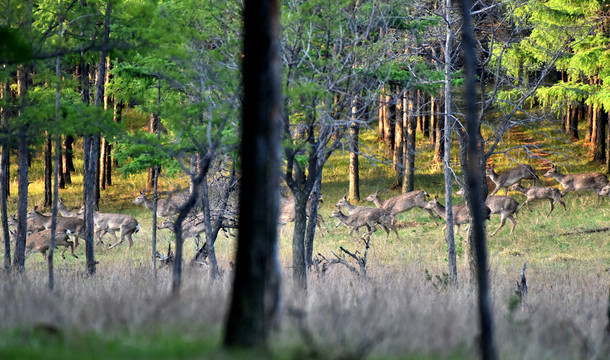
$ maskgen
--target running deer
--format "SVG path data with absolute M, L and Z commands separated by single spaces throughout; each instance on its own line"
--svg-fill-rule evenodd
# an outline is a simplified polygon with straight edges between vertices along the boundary
M 554 209 L 554 203 L 559 202 L 563 207 L 565 213 L 566 209 L 566 205 L 562 199 L 562 195 L 559 189 L 552 187 L 535 187 L 525 188 L 518 184 L 514 184 L 510 189 L 512 191 L 517 191 L 523 193 L 527 198 L 524 203 L 519 206 L 521 207 L 525 205 L 529 211 L 528 203 L 535 200 L 539 200 L 548 199 L 550 206 L 550 210 L 546 216 L 548 217 Z M 601 192 L 604 190 L 600 191 L 600 196 L 602 196 Z
M 51 229 L 45 230 L 28 235 L 26 239 L 25 255 L 26 259 L 31 253 L 40 252 L 46 260 L 46 253 L 50 247 Z M 63 246 L 64 249 L 61 255 L 65 260 L 65 251 L 70 248 L 72 256 L 78 258 L 74 253 L 74 243 L 69 240 L 70 231 L 64 228 L 58 227 L 55 233 L 55 247 Z M 15 242 L 17 233 L 13 231 L 10 231 L 11 241 Z
M 453 218 L 453 222 L 457 229 L 456 234 L 459 234 L 460 225 L 467 224 L 470 222 L 470 217 L 468 208 L 466 204 L 462 204 L 458 205 L 452 205 Z M 436 211 L 438 215 L 446 221 L 446 209 L 438 200 L 438 196 L 434 196 L 436 197 L 427 203 L 425 208 L 430 209 Z M 485 205 L 484 211 L 484 215 L 486 220 L 490 220 L 491 209 Z M 442 229 L 444 234 L 447 228 L 447 224 L 445 224 Z
M 517 223 L 513 216 L 517 213 L 520 207 L 517 201 L 510 197 L 506 196 L 488 196 L 485 202 L 486 207 L 490 208 L 491 214 L 500 214 L 501 221 L 499 227 L 493 232 L 489 235 L 492 237 L 504 226 L 507 219 L 512 222 L 512 227 L 510 233 L 512 234 L 514 230 Z
M 182 193 L 171 196 L 167 198 L 159 199 L 157 205 L 157 217 L 170 217 L 178 213 L 181 207 L 185 204 L 188 199 L 188 195 L 182 194 Z M 153 201 L 147 198 L 144 191 L 140 191 L 140 195 L 131 203 L 134 205 L 143 205 L 148 209 L 152 211 L 153 209 Z
M 102 238 L 106 233 L 110 233 L 114 238 L 115 243 L 108 246 L 109 250 L 120 244 L 127 238 L 129 245 L 128 247 L 130 250 L 133 244 L 132 235 L 140 230 L 140 225 L 138 222 L 133 216 L 126 214 L 103 213 L 95 211 L 93 212 L 94 220 L 94 231 L 97 236 L 99 243 L 104 244 Z M 80 216 L 84 216 L 84 208 L 83 206 L 77 214 Z M 116 232 L 120 231 L 121 238 L 120 241 L 117 239 Z
M 27 234 L 29 234 L 39 232 L 46 229 L 45 228 L 44 226 L 38 219 L 34 218 L 28 218 L 27 221 Z M 8 226 L 17 228 L 17 222 L 16 215 L 12 214 L 7 220 Z
M 200 247 L 200 244 L 203 244 L 200 234 L 205 233 L 205 224 L 204 220 L 202 216 L 194 216 L 185 219 L 182 224 L 182 235 L 183 239 L 195 238 L 195 240 L 197 251 Z M 174 221 L 170 218 L 165 218 L 163 222 L 159 226 L 158 224 L 158 229 L 167 229 L 174 233 L 175 233 L 175 226 Z
M 78 245 L 78 238 L 80 237 L 84 239 L 84 220 L 79 218 L 73 217 L 56 217 L 56 223 L 58 228 L 64 228 L 70 231 L 70 234 L 74 236 L 74 247 L 76 248 Z M 41 214 L 38 210 L 38 206 L 35 206 L 33 210 L 28 213 L 28 217 L 36 218 L 40 221 L 47 230 L 51 228 L 52 216 L 48 216 Z
M 508 187 L 519 182 L 524 179 L 530 179 L 540 183 L 540 179 L 535 173 L 533 168 L 529 165 L 520 165 L 516 167 L 499 174 L 495 172 L 495 165 L 491 165 L 486 170 L 486 175 L 489 176 L 492 181 L 495 185 L 495 189 L 489 195 L 494 195 L 501 188 L 505 188 L 505 195 L 508 195 Z
M 428 194 L 424 191 L 418 190 L 420 191 L 413 191 L 402 194 L 383 201 L 379 198 L 379 191 L 376 191 L 365 198 L 364 200 L 373 202 L 378 208 L 382 208 L 388 210 L 392 217 L 392 224 L 394 224 L 396 215 L 410 210 L 416 207 L 426 210 L 438 226 L 438 222 L 431 209 L 425 209 L 427 202 Z
M 279 203 L 279 214 L 278 218 L 280 226 L 280 236 L 283 236 L 284 230 L 287 223 L 295 221 L 295 200 L 293 196 L 287 197 L 282 197 Z M 316 220 L 316 224 L 320 232 L 324 232 L 328 233 L 325 222 L 320 214 L 317 214 Z M 308 199 L 306 207 L 306 214 L 309 219 L 309 210 L 311 202 L 311 199 Z M 322 200 L 320 197 L 320 203 Z
M 68 209 L 65 205 L 62 198 L 58 198 L 58 210 L 63 217 L 70 217 L 83 218 L 83 215 L 78 212 L 74 212 Z
M 400 240 L 400 238 L 395 227 L 391 224 L 391 216 L 389 212 L 384 209 L 376 208 L 363 208 L 360 210 L 356 211 L 350 215 L 344 215 L 338 207 L 337 207 L 330 217 L 339 219 L 343 223 L 350 229 L 350 235 L 352 235 L 355 230 L 363 240 L 367 240 L 360 233 L 359 228 L 366 226 L 368 231 L 366 235 L 370 237 L 371 234 L 377 230 L 376 225 L 379 224 L 386 233 L 386 241 L 389 237 L 390 229 L 394 231 L 397 239 Z
M 609 183 L 608 178 L 604 174 L 597 172 L 566 175 L 560 174 L 558 168 L 554 165 L 542 176 L 547 177 L 552 177 L 561 184 L 563 189 L 561 192 L 562 196 L 571 191 L 591 190 L 595 190 L 597 194 L 601 197 L 600 191 Z
M 498 195 L 492 196 L 491 195 L 486 198 L 485 204 L 490 210 L 492 214 L 500 214 L 501 220 L 500 226 L 489 236 L 493 236 L 504 226 L 507 219 L 512 222 L 512 227 L 510 233 L 512 234 L 517 223 L 513 216 L 519 211 L 520 207 L 517 201 L 511 198 L 512 197 Z M 461 196 L 465 193 L 463 188 L 461 188 L 454 194 Z M 517 184 L 513 186 L 517 186 Z

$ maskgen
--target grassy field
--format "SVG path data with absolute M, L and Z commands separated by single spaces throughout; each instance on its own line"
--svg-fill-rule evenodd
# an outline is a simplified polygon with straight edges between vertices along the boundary
M 78 259 L 56 257 L 57 292 L 46 291 L 46 265 L 37 253 L 28 258 L 24 277 L 0 274 L 0 359 L 66 359 L 88 357 L 92 359 L 182 359 L 203 358 L 226 359 L 252 358 L 253 354 L 227 353 L 220 350 L 223 323 L 231 290 L 231 269 L 236 239 L 225 235 L 217 241 L 216 250 L 222 272 L 220 279 L 212 279 L 206 267 L 187 268 L 180 299 L 170 299 L 171 270 L 161 268 L 157 279 L 151 274 L 151 212 L 130 204 L 145 184 L 145 175 L 122 179 L 115 175 L 115 184 L 102 194 L 100 210 L 133 214 L 143 225 L 130 252 L 125 244 L 113 249 L 97 248 L 98 272 L 92 279 L 85 275 L 84 247 L 77 248 Z M 447 251 L 440 227 L 435 225 L 424 210 L 415 209 L 398 217 L 400 241 L 381 232 L 374 233 L 368 255 L 368 279 L 358 278 L 341 265 L 335 265 L 325 274 L 310 272 L 306 298 L 293 291 L 291 276 L 291 224 L 279 242 L 284 275 L 281 328 L 272 335 L 270 352 L 253 357 L 282 359 L 370 358 L 375 359 L 468 359 L 477 357 L 476 291 L 468 282 L 465 233 L 456 237 L 459 284 L 446 283 Z M 491 293 L 497 346 L 502 359 L 607 359 L 606 309 L 610 288 L 610 241 L 607 232 L 561 237 L 567 231 L 608 227 L 610 200 L 601 201 L 592 192 L 566 195 L 567 213 L 560 206 L 547 218 L 548 202 L 538 202 L 518 213 L 516 230 L 511 236 L 509 224 L 488 241 Z M 325 198 L 320 210 L 330 234 L 317 234 L 314 252 L 330 258 L 342 248 L 363 252 L 363 244 L 328 217 L 338 199 L 347 192 L 348 153 L 337 152 L 326 167 L 322 189 Z M 542 174 L 552 161 L 565 166 L 562 172 L 602 171 L 601 164 L 588 163 L 581 143 L 572 143 L 544 128 L 549 137 L 540 137 L 533 131 L 518 128 L 501 148 L 508 149 L 517 141 L 534 143 L 545 151 L 537 151 L 532 159 L 523 151 L 510 152 L 513 159 L 533 165 Z M 379 160 L 382 156 L 372 131 L 361 134 L 374 158 L 361 158 L 361 197 L 379 190 L 382 200 L 400 193 L 390 189 L 394 178 L 390 167 Z M 416 188 L 443 197 L 443 179 L 438 165 L 431 162 L 431 146 L 420 139 L 417 156 Z M 74 176 L 75 184 L 60 193 L 68 207 L 81 207 L 82 177 Z M 32 167 L 29 205 L 42 204 L 42 170 Z M 528 296 L 520 303 L 514 295 L 523 263 L 527 262 Z M 514 166 L 509 158 L 498 155 L 491 158 L 499 171 Z M 162 179 L 163 189 L 186 185 L 185 179 Z M 167 230 L 160 230 L 159 248 L 165 250 L 172 239 Z M 194 255 L 194 243 L 185 243 L 185 259 Z M 8 209 L 16 209 L 16 178 Z M 500 219 L 494 215 L 486 227 L 496 229 Z M 510 193 L 520 203 L 526 198 L 520 193 Z M 553 179 L 544 179 L 547 185 L 557 186 Z

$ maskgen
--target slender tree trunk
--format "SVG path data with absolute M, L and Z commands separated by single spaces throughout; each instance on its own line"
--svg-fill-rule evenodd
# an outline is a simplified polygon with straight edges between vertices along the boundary
M 417 118 L 414 113 L 414 100 L 412 94 L 408 97 L 407 116 L 407 141 L 406 162 L 407 164 L 405 178 L 403 181 L 403 192 L 409 192 L 414 190 L 415 157 L 416 145 L 416 127 Z
M 213 231 L 211 219 L 211 212 L 209 198 L 209 191 L 207 181 L 207 172 L 203 178 L 201 185 L 202 191 L 202 195 L 201 197 L 203 209 L 205 225 L 206 244 L 208 251 L 208 256 L 210 260 L 212 277 L 216 278 L 220 275 L 215 252 L 214 241 L 215 239 L 212 232 Z
M 243 131 L 241 156 L 243 166 L 240 199 L 240 226 L 233 291 L 224 341 L 226 347 L 266 348 L 271 323 L 270 314 L 276 315 L 265 302 L 265 292 L 272 294 L 274 300 L 278 300 L 279 279 L 276 272 L 279 161 L 278 157 L 280 120 L 280 90 L 278 41 L 279 29 L 279 3 L 275 0 L 251 0 L 245 2 L 244 21 L 244 55 L 243 70 L 244 74 Z M 270 291 L 266 285 L 274 285 Z M 267 211 L 256 211 L 263 208 Z
M 447 227 L 446 240 L 448 248 L 448 261 L 449 273 L 453 281 L 457 282 L 458 277 L 454 232 L 454 227 L 452 203 L 452 174 L 450 166 L 451 158 L 451 131 L 453 120 L 453 114 L 451 104 L 451 54 L 452 50 L 453 34 L 451 26 L 452 21 L 451 16 L 452 0 L 445 0 L 445 20 L 447 24 L 446 29 L 444 56 L 445 65 L 444 70 L 445 81 L 444 88 L 445 114 L 444 119 L 444 136 L 443 140 L 444 154 L 443 169 L 444 173 L 446 212 L 446 223 Z
M 430 118 L 429 122 L 430 140 L 431 144 L 434 145 L 436 144 L 436 138 L 437 134 L 436 131 L 435 110 L 435 96 L 431 94 L 430 103 Z
M 607 113 L 603 110 L 595 106 L 594 111 L 595 113 L 593 117 L 593 128 L 592 139 L 593 161 L 601 161 L 605 160 L 606 149 L 605 148 L 605 128 Z
M 63 181 L 65 185 L 72 184 L 71 177 L 71 172 L 75 171 L 73 160 L 73 153 L 72 146 L 74 139 L 72 135 L 66 135 L 63 142 Z
M 481 336 L 479 341 L 482 358 L 488 360 L 497 359 L 493 335 L 493 324 L 491 312 L 487 271 L 487 258 L 483 210 L 484 199 L 481 198 L 482 189 L 481 178 L 481 154 L 483 149 L 480 149 L 480 124 L 477 118 L 475 91 L 476 63 L 475 43 L 473 35 L 472 22 L 470 11 L 471 5 L 470 0 L 462 0 L 460 4 L 463 23 L 462 27 L 464 60 L 466 73 L 465 84 L 467 134 L 468 140 L 468 167 L 466 173 L 466 183 L 470 192 L 470 198 L 467 199 L 472 221 L 471 231 L 474 235 L 477 263 L 477 276 L 479 317 Z
M 4 261 L 3 266 L 5 271 L 9 271 L 11 266 L 11 249 L 10 236 L 8 226 L 7 199 L 8 197 L 8 171 L 9 149 L 8 141 L 5 140 L 2 144 L 0 163 L 0 199 L 1 219 L 3 239 L 4 249 Z M 5 102 L 5 106 L 1 108 L 1 125 L 3 132 L 7 129 L 9 116 L 11 112 L 10 107 L 11 98 L 10 85 L 10 80 L 7 79 L 6 83 L 2 86 L 2 98 Z
M 309 196 L 309 208 L 306 209 L 309 219 L 307 223 L 305 242 L 305 249 L 306 265 L 309 269 L 313 264 L 313 250 L 319 205 L 322 176 L 322 171 L 317 171 L 315 175 L 315 179 L 312 190 Z
M 606 163 L 605 161 L 606 167 L 606 173 L 609 174 L 610 172 L 610 112 L 608 113 L 604 112 L 603 114 L 603 118 L 606 123 Z
M 392 154 L 393 147 L 394 141 L 394 123 L 396 106 L 395 101 L 391 99 L 390 95 L 386 95 L 385 98 L 386 107 L 384 113 L 384 133 L 385 153 Z M 389 92 L 391 93 L 391 89 Z
M 406 115 L 406 109 L 404 103 L 405 95 L 405 91 L 401 91 L 396 97 L 395 116 L 394 125 L 395 123 L 395 132 L 393 158 L 393 167 L 396 175 L 395 186 L 402 186 L 403 182 L 405 169 L 404 162 L 404 144 L 405 138 L 404 133 L 406 122 L 403 120 Z
M 352 122 L 349 127 L 350 131 L 350 157 L 349 180 L 349 199 L 360 201 L 359 170 L 358 148 L 359 142 L 359 125 L 357 121 L 358 104 L 358 99 L 355 98 L 352 105 Z M 315 226 L 315 217 L 313 220 Z
M 58 133 L 54 135 L 55 139 L 54 174 L 53 188 L 52 211 L 51 234 L 49 249 L 49 253 L 47 261 L 48 271 L 48 286 L 51 291 L 55 288 L 54 267 L 54 252 L 56 240 L 55 236 L 57 227 L 58 198 L 59 194 L 59 169 L 61 145 L 61 134 Z M 61 79 L 61 57 L 57 55 L 55 73 L 57 81 L 55 92 L 55 121 L 58 127 L 61 120 L 61 103 L 60 94 L 61 84 L 59 79 Z M 58 12 L 58 43 L 61 44 L 63 28 L 63 1 L 60 0 Z
M 385 140 L 385 132 L 386 110 L 385 97 L 384 93 L 385 87 L 383 87 L 381 93 L 382 93 L 379 97 L 379 108 L 378 113 L 379 117 L 378 124 L 378 140 L 383 141 Z
M 47 134 L 44 155 L 44 200 L 43 207 L 48 208 L 52 207 L 52 176 L 53 172 L 52 151 L 52 140 L 51 135 Z
M 442 163 L 444 156 L 444 123 L 440 121 L 439 115 L 438 114 L 443 112 L 441 103 L 442 98 L 437 100 L 440 100 L 436 102 L 437 108 L 435 119 L 436 127 L 436 134 L 434 156 L 434 162 L 438 164 Z

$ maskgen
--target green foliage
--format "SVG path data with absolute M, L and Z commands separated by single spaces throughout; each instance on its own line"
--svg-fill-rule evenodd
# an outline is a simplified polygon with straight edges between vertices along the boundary
M 124 177 L 133 174 L 137 174 L 156 166 L 162 166 L 165 173 L 171 177 L 175 176 L 179 173 L 181 169 L 177 161 L 170 154 L 179 150 L 170 144 L 170 140 L 166 135 L 157 140 L 157 135 L 148 133 L 139 132 L 130 137 L 117 143 L 116 149 L 113 154 L 119 165 L 119 170 Z

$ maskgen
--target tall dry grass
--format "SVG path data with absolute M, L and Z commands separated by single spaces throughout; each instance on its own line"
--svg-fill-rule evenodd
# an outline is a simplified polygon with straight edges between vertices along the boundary
M 313 272 L 309 274 L 308 293 L 304 295 L 292 289 L 290 269 L 285 266 L 280 330 L 272 334 L 272 349 L 277 353 L 290 352 L 301 358 L 401 358 L 405 357 L 476 358 L 478 330 L 475 289 L 465 280 L 466 268 L 460 268 L 461 281 L 456 286 L 445 283 L 442 276 L 443 268 L 428 268 L 421 264 L 411 263 L 400 266 L 369 266 L 369 279 L 358 278 L 341 265 L 335 265 L 324 275 Z M 153 278 L 150 267 L 124 262 L 100 268 L 95 276 L 90 277 L 68 265 L 57 264 L 57 292 L 47 291 L 45 267 L 37 264 L 28 267 L 24 276 L 1 275 L 0 283 L 0 331 L 51 326 L 69 337 L 88 332 L 138 334 L 165 332 L 201 337 L 218 337 L 222 330 L 231 290 L 231 272 L 226 270 L 219 279 L 213 280 L 205 268 L 190 268 L 186 271 L 180 298 L 174 299 L 170 297 L 171 277 L 170 269 L 160 269 L 158 279 Z M 605 315 L 609 287 L 608 274 L 593 274 L 579 267 L 560 273 L 550 267 L 538 267 L 527 271 L 529 292 L 520 305 L 514 298 L 520 269 L 494 265 L 490 268 L 491 294 L 497 347 L 502 359 L 608 359 L 602 343 L 610 341 L 603 333 L 608 321 Z

